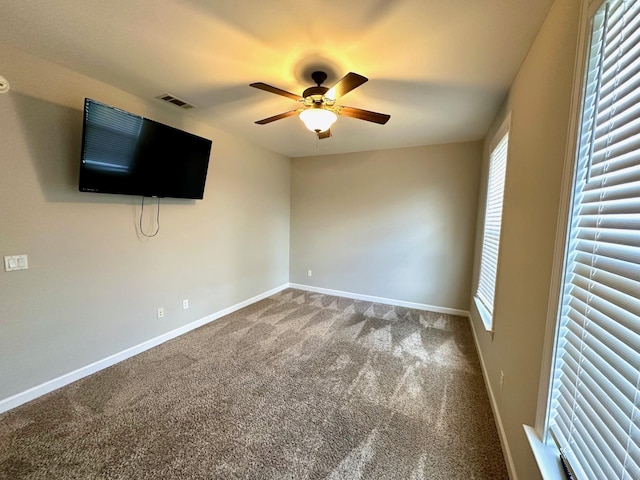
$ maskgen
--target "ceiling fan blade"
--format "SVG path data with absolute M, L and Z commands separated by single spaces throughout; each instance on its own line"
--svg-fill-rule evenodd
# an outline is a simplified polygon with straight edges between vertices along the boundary
M 301 96 L 297 95 L 261 82 L 259 82 L 250 84 L 250 86 L 264 91 L 280 95 L 294 100 L 299 101 L 303 100 Z
M 368 78 L 353 72 L 349 72 L 332 87 L 325 95 L 328 98 L 335 100 L 343 96 L 364 83 L 368 81 Z
M 327 131 L 317 133 L 319 139 L 323 139 L 332 137 L 330 129 L 325 130 Z
M 357 108 L 343 106 L 339 108 L 338 113 L 345 116 L 359 119 L 383 125 L 390 119 L 390 115 L 374 112 Z
M 298 114 L 300 110 L 298 109 L 299 110 L 294 110 L 277 115 L 260 120 L 255 122 L 256 124 L 263 125 L 270 123 L 274 121 L 289 117 Z

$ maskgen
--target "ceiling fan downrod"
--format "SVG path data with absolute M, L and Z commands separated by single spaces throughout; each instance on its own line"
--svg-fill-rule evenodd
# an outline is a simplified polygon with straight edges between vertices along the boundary
M 312 81 L 316 82 L 317 86 L 321 86 L 322 83 L 327 80 L 327 75 L 325 72 L 321 71 L 314 71 L 311 75 Z

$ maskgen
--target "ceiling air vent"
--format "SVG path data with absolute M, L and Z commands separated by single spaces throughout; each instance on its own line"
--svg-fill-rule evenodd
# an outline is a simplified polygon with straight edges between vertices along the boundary
M 195 108 L 195 106 L 184 101 L 170 94 L 166 93 L 155 97 L 164 101 L 175 105 L 179 107 L 184 109 L 188 109 Z

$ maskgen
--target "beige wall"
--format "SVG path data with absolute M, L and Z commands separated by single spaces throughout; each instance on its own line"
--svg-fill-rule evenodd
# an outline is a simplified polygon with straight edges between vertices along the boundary
M 291 188 L 291 237 L 290 282 L 355 293 L 468 311 L 477 204 L 477 196 L 481 159 L 481 142 L 473 142 L 292 159 Z M 307 269 L 313 270 L 313 277 L 307 277 Z
M 493 339 L 485 332 L 478 312 L 472 307 L 472 324 L 476 332 L 480 351 L 519 480 L 541 478 L 524 434 L 522 424 L 534 425 L 544 339 L 560 197 L 560 191 L 567 140 L 580 12 L 578 0 L 556 0 L 513 84 L 505 104 L 493 123 L 485 142 L 482 185 L 486 184 L 489 152 L 488 145 L 507 114 L 511 111 L 511 124 L 494 321 L 495 334 Z M 477 280 L 482 224 L 481 219 L 478 223 L 474 284 Z M 479 218 L 483 217 L 484 195 L 482 191 Z M 501 370 L 505 376 L 502 390 L 499 382 Z
M 288 282 L 290 171 L 290 159 L 253 146 L 186 117 L 177 108 L 149 102 L 11 48 L 0 46 L 0 64 L 13 89 L 0 97 L 0 255 L 29 254 L 30 269 L 9 273 L 0 270 L 0 400 L 245 300 Z M 84 96 L 91 97 L 214 140 L 204 201 L 161 200 L 161 230 L 156 238 L 142 239 L 137 232 L 140 197 L 79 193 L 77 184 Z M 165 318 L 156 320 L 156 308 L 165 307 Z M 188 311 L 180 308 L 185 297 L 191 302 Z

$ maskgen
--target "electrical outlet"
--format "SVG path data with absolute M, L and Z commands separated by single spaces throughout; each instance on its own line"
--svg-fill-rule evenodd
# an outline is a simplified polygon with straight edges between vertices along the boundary
M 184 299 L 182 302 L 182 308 L 184 309 L 188 309 L 189 307 L 189 301 L 188 299 Z
M 159 307 L 157 310 L 157 318 L 159 319 L 164 317 L 164 309 L 163 307 Z
M 308 277 L 312 277 L 312 271 L 310 268 L 307 273 L 308 275 Z
M 500 387 L 501 391 L 503 389 L 504 381 L 504 373 L 502 370 L 500 373 Z

